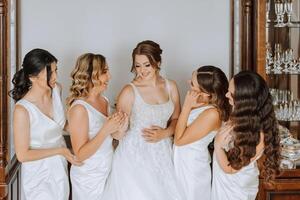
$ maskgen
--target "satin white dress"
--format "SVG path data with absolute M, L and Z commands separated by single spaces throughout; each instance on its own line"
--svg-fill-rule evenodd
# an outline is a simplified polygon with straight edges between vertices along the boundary
M 259 171 L 256 160 L 253 161 L 248 165 L 244 167 L 236 173 L 232 174 L 228 174 L 223 171 L 218 162 L 214 152 L 213 159 L 213 176 L 212 193 L 211 200 L 255 200 L 257 195 L 259 183 Z
M 211 157 L 208 150 L 208 144 L 212 141 L 216 134 L 216 131 L 212 131 L 204 137 L 199 140 L 187 145 L 182 146 L 178 146 L 174 145 L 174 162 L 176 175 L 179 182 L 184 190 L 186 200 L 197 200 L 201 199 L 206 200 L 210 200 L 211 190 L 211 166 L 210 168 Z M 187 125 L 189 125 L 204 111 L 209 108 L 213 108 L 213 106 L 204 106 L 199 108 L 193 109 L 190 113 L 188 118 Z
M 63 156 L 57 155 L 35 161 L 23 162 L 21 166 L 21 176 L 22 200 L 67 200 L 69 196 L 69 186 L 67 166 L 67 162 Z M 30 149 L 41 149 L 52 148 L 65 147 L 65 142 L 62 134 L 65 122 L 64 108 L 63 107 L 58 87 L 54 87 L 52 91 L 53 115 L 53 120 L 44 114 L 32 103 L 24 99 L 18 100 L 17 105 L 23 106 L 28 111 L 30 120 Z
M 72 200 L 97 200 L 101 199 L 106 181 L 111 169 L 111 165 L 113 153 L 112 138 L 109 134 L 97 151 L 89 158 L 85 160 L 83 166 L 76 166 L 72 165 L 71 168 L 70 174 L 72 185 Z M 72 106 L 80 104 L 87 110 L 88 116 L 89 126 L 89 130 L 88 134 L 90 139 L 94 138 L 97 135 L 103 124 L 107 119 L 105 115 L 104 115 L 89 104 L 82 100 L 75 100 Z
M 146 142 L 142 135 L 142 130 L 153 125 L 159 126 L 163 128 L 167 127 L 167 123 L 173 112 L 174 106 L 170 96 L 170 91 L 168 82 L 166 79 L 166 84 L 169 94 L 169 101 L 165 103 L 157 105 L 152 105 L 145 102 L 144 101 L 137 88 L 132 84 L 135 95 L 135 99 L 133 105 L 130 118 L 130 127 L 126 134 L 120 142 L 114 154 L 112 169 L 104 195 L 102 200 L 182 200 L 178 185 L 177 185 L 172 157 L 172 143 L 171 138 L 166 138 L 156 143 L 152 143 Z

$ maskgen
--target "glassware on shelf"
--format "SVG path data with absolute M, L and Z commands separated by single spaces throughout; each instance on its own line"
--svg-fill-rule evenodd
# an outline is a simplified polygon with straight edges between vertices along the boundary
M 293 11 L 293 6 L 292 8 L 293 4 L 293 1 L 291 0 L 287 0 L 284 4 L 284 9 L 287 15 L 287 19 L 288 17 L 286 25 L 290 27 L 292 27 L 295 25 L 291 22 L 291 18 Z
M 279 136 L 281 141 L 286 138 L 292 137 L 292 135 L 289 130 L 289 129 L 279 124 L 278 123 Z
M 292 137 L 287 137 L 289 138 L 282 139 L 280 143 L 281 143 L 281 154 L 282 158 L 283 166 L 286 167 L 287 161 L 285 160 L 288 160 L 292 162 L 292 164 L 288 164 L 288 169 L 295 169 L 296 167 L 296 161 L 300 160 L 300 141 Z
M 296 165 L 295 162 L 294 162 L 291 160 L 287 158 L 283 157 L 282 157 L 280 161 L 280 169 L 296 169 Z
M 294 99 L 294 95 L 291 91 L 287 90 L 282 90 L 271 88 L 270 89 L 270 93 L 272 96 L 275 113 L 277 119 L 281 121 L 300 121 L 300 100 L 296 100 Z
M 300 74 L 300 58 L 296 59 L 294 57 L 292 48 L 289 48 L 282 52 L 282 48 L 280 44 L 276 43 L 274 47 L 274 55 L 272 55 L 272 51 L 270 43 L 266 43 L 266 67 L 265 65 L 266 74 L 283 74 L 281 73 L 290 74 Z
M 276 2 L 275 5 L 275 10 L 276 18 L 275 22 L 276 22 L 278 23 L 274 26 L 277 27 L 284 27 L 285 25 L 283 21 L 284 19 L 284 12 L 285 14 L 284 3 L 282 2 Z
M 279 134 L 280 138 L 281 152 L 281 157 L 280 168 L 283 169 L 295 169 L 296 167 L 296 161 L 300 160 L 300 141 L 294 138 L 293 137 L 289 130 L 285 127 L 281 125 L 278 125 Z

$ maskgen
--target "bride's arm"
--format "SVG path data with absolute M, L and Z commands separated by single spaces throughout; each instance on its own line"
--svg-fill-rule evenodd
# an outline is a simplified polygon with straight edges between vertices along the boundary
M 125 126 L 124 126 L 117 132 L 113 134 L 112 135 L 113 138 L 117 140 L 121 139 L 124 135 L 128 127 L 128 122 L 131 112 L 132 107 L 134 100 L 134 92 L 131 85 L 126 85 L 122 90 L 118 96 L 117 101 L 117 111 L 125 112 L 128 117 L 127 118 L 127 123 L 125 123 Z
M 180 105 L 180 98 L 178 88 L 175 81 L 171 81 L 170 79 L 169 83 L 170 83 L 171 94 L 171 98 L 174 104 L 174 110 L 172 115 L 169 121 L 168 126 L 166 130 L 166 137 L 170 137 L 170 136 L 174 135 L 175 129 L 179 115 L 181 110 Z

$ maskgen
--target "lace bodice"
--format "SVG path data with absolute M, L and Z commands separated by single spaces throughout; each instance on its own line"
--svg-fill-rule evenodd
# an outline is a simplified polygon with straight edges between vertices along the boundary
M 135 85 L 131 83 L 130 85 L 132 86 L 135 94 L 135 100 L 132 108 L 130 120 L 130 130 L 140 130 L 144 128 L 148 128 L 152 125 L 161 126 L 159 127 L 165 128 L 167 127 L 167 123 L 172 114 L 174 110 L 174 105 L 171 99 L 170 95 L 169 95 L 169 99 L 166 103 L 154 105 L 146 103 L 143 99 Z M 166 79 L 166 84 L 168 92 L 170 94 L 169 84 Z

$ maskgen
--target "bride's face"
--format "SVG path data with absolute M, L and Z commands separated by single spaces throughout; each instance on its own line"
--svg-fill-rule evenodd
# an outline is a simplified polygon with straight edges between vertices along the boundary
M 143 55 L 135 55 L 135 66 L 137 77 L 143 80 L 150 80 L 156 77 L 156 75 L 157 69 L 152 66 L 147 56 Z

